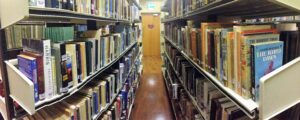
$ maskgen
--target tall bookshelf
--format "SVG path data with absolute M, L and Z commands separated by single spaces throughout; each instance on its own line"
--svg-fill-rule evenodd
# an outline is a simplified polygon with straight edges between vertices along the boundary
M 139 35 L 134 43 L 126 47 L 124 51 L 121 51 L 120 55 L 109 63 L 96 71 L 92 74 L 87 77 L 84 81 L 80 83 L 76 86 L 71 89 L 66 93 L 54 96 L 50 99 L 45 100 L 40 102 L 34 103 L 33 99 L 25 93 L 24 95 L 22 91 L 26 91 L 27 89 L 21 90 L 17 88 L 21 86 L 14 86 L 17 82 L 24 83 L 22 87 L 32 89 L 33 86 L 30 86 L 27 82 L 29 81 L 24 80 L 23 76 L 18 75 L 14 66 L 11 60 L 16 58 L 19 53 L 23 50 L 19 48 L 7 49 L 7 41 L 5 35 L 5 28 L 9 27 L 16 24 L 45 24 L 49 23 L 54 24 L 84 24 L 92 28 L 96 28 L 100 26 L 107 25 L 113 25 L 117 26 L 119 25 L 138 26 L 140 21 L 139 13 L 135 16 L 127 19 L 119 18 L 105 17 L 93 14 L 81 13 L 69 10 L 55 8 L 37 7 L 29 6 L 28 1 L 10 0 L 2 0 L 0 3 L 0 43 L 1 41 L 0 58 L 1 61 L 0 66 L 1 78 L 3 86 L 5 96 L 0 98 L 0 111 L 3 118 L 8 120 L 13 119 L 17 119 L 22 117 L 26 115 L 31 115 L 35 113 L 41 109 L 51 106 L 64 100 L 75 94 L 89 83 L 95 78 L 100 75 L 104 74 L 105 71 L 112 68 L 115 64 L 119 64 L 120 60 L 124 58 L 134 48 L 139 47 L 139 51 L 136 58 L 134 60 L 134 64 L 130 68 L 128 74 L 125 79 L 129 79 L 130 75 L 136 72 L 142 75 L 142 67 L 141 62 L 142 58 L 142 54 L 141 37 L 140 38 L 141 31 L 139 31 Z M 125 85 L 122 85 L 115 96 L 114 95 L 111 103 L 110 103 L 96 115 L 91 119 L 99 119 L 99 117 L 103 117 L 103 114 L 111 107 Z M 14 103 L 13 101 L 17 102 L 25 111 L 21 114 L 16 115 L 13 107 Z M 138 0 L 126 0 L 131 7 L 137 8 L 137 10 L 141 10 Z M 139 82 L 139 76 L 133 81 L 135 81 L 134 85 L 137 86 Z M 12 81 L 10 78 L 13 76 L 19 78 Z M 134 100 L 130 106 L 131 110 L 134 105 Z M 129 90 L 137 89 L 132 86 Z
M 259 92 L 260 98 L 259 103 L 251 99 L 246 99 L 232 90 L 226 87 L 212 74 L 200 66 L 198 61 L 194 59 L 191 55 L 186 53 L 182 48 L 169 37 L 165 35 L 165 44 L 168 44 L 177 50 L 178 53 L 186 59 L 191 65 L 223 94 L 242 110 L 247 116 L 253 119 L 270 119 L 299 103 L 300 97 L 296 91 L 300 88 L 299 84 L 299 74 L 295 73 L 295 71 L 299 71 L 300 58 L 299 57 L 277 69 L 276 70 L 260 79 L 260 88 Z M 189 11 L 184 9 L 185 13 L 175 16 L 171 15 L 173 11 L 169 0 L 165 4 L 162 10 L 164 12 L 168 12 L 168 16 L 161 21 L 165 24 L 169 24 L 181 26 L 184 26 L 188 20 L 194 20 L 200 22 L 214 22 L 233 23 L 237 25 L 259 25 L 270 24 L 274 26 L 283 23 L 293 23 L 297 25 L 299 31 L 300 23 L 298 19 L 281 20 L 261 21 L 258 19 L 263 18 L 272 17 L 295 16 L 300 14 L 300 2 L 291 0 L 216 0 L 207 4 L 198 6 L 194 9 L 191 9 L 192 6 L 188 6 Z M 164 56 L 166 62 L 173 64 L 167 53 Z M 247 22 L 248 19 L 254 19 L 254 22 Z M 199 107 L 196 103 L 195 108 Z M 205 116 L 201 111 L 198 112 Z M 194 1 L 198 4 L 199 1 Z M 175 69 L 172 70 L 176 73 Z

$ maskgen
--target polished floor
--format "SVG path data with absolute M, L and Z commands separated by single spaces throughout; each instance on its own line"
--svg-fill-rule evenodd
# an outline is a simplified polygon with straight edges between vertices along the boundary
M 133 111 L 130 120 L 172 120 L 172 112 L 168 99 L 167 93 L 165 87 L 163 78 L 161 70 L 161 66 L 162 62 L 160 57 L 144 57 L 143 59 L 143 63 L 144 67 L 143 74 L 141 79 L 140 86 L 137 92 L 137 97 L 136 95 Z

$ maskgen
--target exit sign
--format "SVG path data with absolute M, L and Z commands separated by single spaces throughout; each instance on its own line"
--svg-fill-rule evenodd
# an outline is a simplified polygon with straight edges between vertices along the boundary
M 156 5 L 154 3 L 150 2 L 149 4 L 148 2 L 148 9 L 155 9 Z

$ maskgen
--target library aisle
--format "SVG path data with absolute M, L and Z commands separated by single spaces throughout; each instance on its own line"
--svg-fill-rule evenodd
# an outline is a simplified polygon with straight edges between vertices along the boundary
M 163 76 L 162 77 L 161 67 L 162 61 L 160 57 L 144 57 L 143 59 L 143 63 L 144 69 L 140 84 L 140 87 L 137 92 L 136 99 L 133 110 L 131 120 L 172 120 L 172 113 L 164 83 Z

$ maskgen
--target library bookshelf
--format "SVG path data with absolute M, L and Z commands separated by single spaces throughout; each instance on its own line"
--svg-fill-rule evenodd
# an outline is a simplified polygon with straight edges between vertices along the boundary
M 226 87 L 212 74 L 200 66 L 200 64 L 191 55 L 186 53 L 178 44 L 173 42 L 178 40 L 173 40 L 167 36 L 164 36 L 165 43 L 169 43 L 174 48 L 190 63 L 192 67 L 196 69 L 200 73 L 222 93 L 244 112 L 249 117 L 253 119 L 259 119 L 263 120 L 272 118 L 300 102 L 300 95 L 295 91 L 299 91 L 299 74 L 295 73 L 300 70 L 300 59 L 299 57 L 293 60 L 260 79 L 259 98 L 260 102 L 256 102 L 250 98 L 251 99 L 246 99 L 232 90 Z M 169 12 L 169 15 L 161 21 L 165 24 L 170 24 L 179 26 L 183 26 L 189 20 L 195 20 L 200 22 L 231 22 L 238 25 L 263 25 L 268 24 L 275 25 L 283 23 L 295 23 L 299 29 L 300 24 L 299 20 L 281 20 L 265 21 L 245 22 L 246 19 L 257 19 L 267 17 L 275 17 L 299 15 L 300 13 L 300 2 L 291 0 L 215 0 L 214 2 L 198 7 L 189 11 L 183 10 L 185 13 L 179 15 L 171 16 L 172 8 L 168 0 L 161 11 L 165 12 Z M 171 66 L 178 77 L 179 77 L 168 54 L 166 52 L 164 56 L 167 62 L 171 64 Z M 202 116 L 206 116 L 203 112 L 199 111 Z M 194 108 L 200 108 L 196 103 Z M 186 9 L 192 8 L 189 5 Z M 173 89 L 167 86 L 167 89 Z M 207 118 L 203 118 L 207 120 Z
M 0 39 L 1 43 L 0 56 L 1 63 L 0 64 L 1 80 L 2 78 L 4 91 L 5 96 L 0 98 L 0 111 L 3 117 L 8 120 L 10 119 L 19 118 L 26 115 L 31 115 L 39 110 L 44 108 L 55 104 L 66 99 L 76 93 L 90 82 L 99 75 L 103 74 L 106 70 L 110 69 L 113 65 L 119 61 L 130 51 L 136 46 L 139 46 L 140 42 L 137 40 L 128 46 L 123 50 L 119 56 L 100 69 L 99 69 L 92 74 L 86 77 L 85 80 L 74 87 L 69 89 L 67 93 L 56 95 L 48 99 L 35 103 L 31 97 L 34 95 L 21 92 L 26 90 L 31 91 L 33 90 L 33 85 L 31 81 L 24 76 L 20 75 L 20 73 L 14 65 L 16 62 L 15 58 L 23 50 L 20 48 L 7 49 L 6 33 L 4 29 L 13 25 L 20 24 L 45 24 L 49 23 L 58 24 L 85 24 L 90 27 L 94 28 L 105 25 L 116 25 L 125 24 L 130 26 L 134 26 L 140 23 L 140 17 L 134 18 L 122 19 L 123 16 L 115 18 L 111 17 L 106 17 L 93 14 L 81 13 L 69 10 L 54 8 L 39 7 L 29 6 L 28 1 L 10 0 L 0 0 Z M 22 115 L 16 115 L 14 111 L 13 105 L 13 101 L 17 102 L 21 107 L 25 110 Z M 127 0 L 129 6 L 136 7 L 141 11 L 141 7 L 138 0 Z M 114 103 L 112 102 L 91 119 L 97 119 L 105 113 L 110 106 Z M 133 61 L 138 61 L 142 55 L 142 51 L 139 51 L 139 56 Z M 113 97 L 113 102 L 118 95 L 118 94 Z M 130 67 L 134 70 L 134 65 Z M 140 72 L 142 72 L 142 67 L 140 67 Z M 128 78 L 130 73 L 129 72 L 127 76 Z M 121 90 L 120 88 L 119 93 L 119 94 Z

